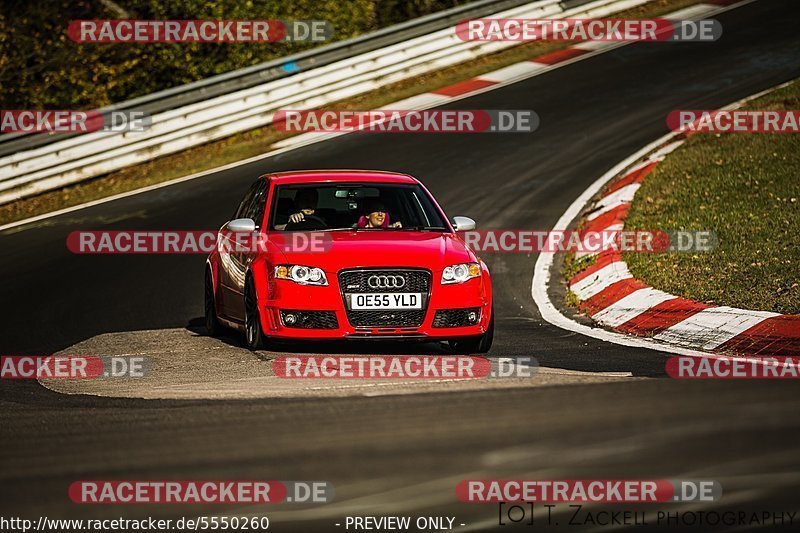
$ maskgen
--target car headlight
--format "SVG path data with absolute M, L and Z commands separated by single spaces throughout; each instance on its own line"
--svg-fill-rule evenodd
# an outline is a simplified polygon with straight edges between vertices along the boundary
M 280 265 L 275 267 L 274 276 L 277 279 L 286 279 L 301 284 L 327 286 L 328 281 L 323 270 L 319 268 L 299 265 Z
M 481 273 L 481 269 L 478 263 L 463 263 L 445 267 L 442 273 L 441 283 L 446 284 L 461 283 L 475 277 L 479 277 Z

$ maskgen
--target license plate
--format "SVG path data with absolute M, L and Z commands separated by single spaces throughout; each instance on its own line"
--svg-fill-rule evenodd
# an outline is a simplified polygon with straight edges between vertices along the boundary
M 422 293 L 359 293 L 350 295 L 351 309 L 356 310 L 397 309 L 422 309 Z

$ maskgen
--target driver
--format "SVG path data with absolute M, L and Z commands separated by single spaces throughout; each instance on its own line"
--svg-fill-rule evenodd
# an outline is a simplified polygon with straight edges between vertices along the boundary
M 360 228 L 403 228 L 400 220 L 390 224 L 389 215 L 382 201 L 378 199 L 373 199 L 366 203 L 366 214 L 359 219 L 357 226 Z
M 314 189 L 302 189 L 297 192 L 294 202 L 299 211 L 290 215 L 289 220 L 290 223 L 298 223 L 304 221 L 306 216 L 310 216 L 314 215 L 318 201 L 318 192 Z
M 299 211 L 290 215 L 288 223 L 284 226 L 283 230 L 288 231 L 310 231 L 328 229 L 327 223 L 323 218 L 316 214 L 317 203 L 318 199 L 318 192 L 314 189 L 302 189 L 297 192 L 294 200 L 295 204 Z

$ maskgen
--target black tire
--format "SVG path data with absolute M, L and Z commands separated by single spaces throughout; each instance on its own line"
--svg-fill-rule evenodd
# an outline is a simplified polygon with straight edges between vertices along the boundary
M 461 355 L 480 354 L 485 354 L 489 352 L 493 343 L 494 329 L 494 309 L 492 306 L 490 321 L 488 325 L 487 330 L 484 334 L 474 338 L 452 340 L 448 341 L 452 353 Z
M 247 348 L 253 351 L 264 349 L 266 342 L 265 336 L 261 327 L 261 322 L 257 302 L 257 295 L 253 283 L 252 278 L 248 278 L 245 287 L 245 338 Z
M 206 268 L 204 290 L 205 329 L 208 336 L 215 337 L 221 333 L 222 326 L 219 321 L 216 313 L 214 289 L 212 277 L 210 270 Z

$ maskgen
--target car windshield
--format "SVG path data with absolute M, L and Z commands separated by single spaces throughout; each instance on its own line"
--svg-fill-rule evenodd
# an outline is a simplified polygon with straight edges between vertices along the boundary
M 269 220 L 271 229 L 281 231 L 316 230 L 412 230 L 447 231 L 448 227 L 439 210 L 422 187 L 411 184 L 315 184 L 311 185 L 290 185 L 278 187 Z

